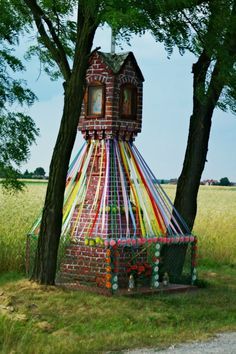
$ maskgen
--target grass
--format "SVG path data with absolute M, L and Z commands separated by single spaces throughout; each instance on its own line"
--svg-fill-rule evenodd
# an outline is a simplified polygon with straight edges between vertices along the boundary
M 172 295 L 160 295 L 109 298 L 99 295 L 59 289 L 54 287 L 43 287 L 30 282 L 18 273 L 24 270 L 25 235 L 42 207 L 46 186 L 41 184 L 28 184 L 25 193 L 11 196 L 0 193 L 0 353 L 6 354 L 11 353 L 37 354 L 42 353 L 100 353 L 112 351 L 118 353 L 123 349 L 141 347 L 165 347 L 175 343 L 197 339 L 205 339 L 217 332 L 236 329 L 236 188 L 201 187 L 199 197 L 199 208 L 194 231 L 199 236 L 200 254 L 199 276 L 207 286 L 195 293 Z M 165 186 L 168 193 L 173 199 L 175 186 Z
M 236 187 L 202 186 L 200 188 L 198 200 L 198 211 L 194 226 L 193 232 L 198 236 L 199 244 L 199 263 L 205 263 L 216 264 L 220 263 L 227 264 L 236 265 Z M 174 186 L 167 185 L 165 188 L 167 192 L 173 199 L 175 191 Z
M 225 266 L 215 269 L 200 269 L 200 275 L 207 281 L 208 287 L 195 293 L 191 293 L 175 295 L 159 295 L 128 297 L 118 297 L 108 298 L 101 295 L 91 294 L 80 291 L 72 291 L 51 287 L 43 287 L 30 282 L 15 274 L 3 276 L 0 285 L 0 302 L 10 309 L 0 308 L 0 350 L 1 354 L 16 353 L 33 354 L 46 353 L 90 353 L 119 352 L 123 349 L 141 347 L 150 347 L 161 348 L 176 343 L 198 339 L 205 339 L 217 332 L 232 330 L 236 330 L 236 269 Z
M 209 187 L 201 187 L 198 209 L 198 214 L 194 228 L 194 232 L 199 236 L 199 241 L 200 257 L 205 261 L 214 261 L 217 263 L 236 264 L 236 187 Z
M 46 189 L 46 184 L 35 184 L 26 184 L 26 188 L 24 192 L 10 195 L 5 192 L 4 193 L 0 186 L 0 272 L 13 271 L 23 271 L 24 267 L 26 236 L 35 220 L 39 214 L 42 208 Z

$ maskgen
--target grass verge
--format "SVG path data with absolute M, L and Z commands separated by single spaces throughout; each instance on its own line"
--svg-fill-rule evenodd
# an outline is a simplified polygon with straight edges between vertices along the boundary
M 236 267 L 222 266 L 214 268 L 200 268 L 200 277 L 208 286 L 194 293 L 171 295 L 157 295 L 130 297 L 117 297 L 109 298 L 99 295 L 78 291 L 63 290 L 58 288 L 39 286 L 14 273 L 10 275 L 5 275 L 0 282 L 0 352 L 6 354 L 11 352 L 28 354 L 51 353 L 100 353 L 112 351 L 118 352 L 124 349 L 139 347 L 150 347 L 161 348 L 172 344 L 199 339 L 205 339 L 217 332 L 231 330 L 236 330 Z

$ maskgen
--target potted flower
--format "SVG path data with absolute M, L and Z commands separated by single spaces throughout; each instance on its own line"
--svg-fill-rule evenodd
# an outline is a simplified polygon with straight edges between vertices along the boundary
M 147 285 L 147 281 L 149 284 L 150 277 L 152 273 L 152 268 L 150 264 L 146 263 L 137 262 L 137 263 L 130 265 L 127 269 L 127 273 L 130 279 L 131 274 L 134 280 L 135 286 L 142 286 Z

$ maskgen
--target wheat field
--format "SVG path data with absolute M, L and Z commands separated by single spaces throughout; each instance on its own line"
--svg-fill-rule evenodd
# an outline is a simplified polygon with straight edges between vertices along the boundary
M 199 237 L 199 263 L 207 263 L 236 264 L 236 187 L 223 187 L 201 186 L 198 201 L 198 212 L 194 228 L 194 233 Z M 0 272 L 15 271 L 24 271 L 25 248 L 26 235 L 34 221 L 42 209 L 46 188 L 46 184 L 38 183 L 31 183 L 26 185 L 25 192 L 12 195 L 4 193 L 0 188 Z M 169 196 L 173 199 L 175 191 L 175 186 L 169 185 L 165 185 L 165 189 Z
M 219 263 L 236 265 L 236 187 L 204 186 L 200 186 L 200 189 L 198 197 L 198 211 L 194 226 L 193 233 L 198 236 L 199 246 L 199 264 L 203 261 L 207 261 L 215 263 Z M 175 186 L 167 185 L 166 184 L 165 189 L 169 196 L 173 199 L 175 192 Z
M 0 272 L 11 271 L 20 271 L 24 270 L 25 256 L 26 235 L 37 217 L 41 211 L 45 195 L 46 188 L 46 184 L 36 183 L 25 184 L 27 185 L 23 193 L 19 192 L 15 194 L 11 195 L 5 192 L 0 187 Z

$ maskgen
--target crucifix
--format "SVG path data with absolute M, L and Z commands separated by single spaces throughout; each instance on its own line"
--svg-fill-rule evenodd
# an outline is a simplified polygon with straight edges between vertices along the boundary
M 111 53 L 114 54 L 115 52 L 115 36 L 114 31 L 111 26 Z

